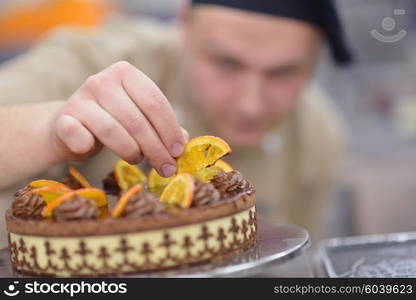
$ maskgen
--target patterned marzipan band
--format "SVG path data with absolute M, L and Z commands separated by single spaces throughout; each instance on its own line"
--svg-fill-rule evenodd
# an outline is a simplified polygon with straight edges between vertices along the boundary
M 56 276 L 84 276 L 129 273 L 143 271 L 156 270 L 205 261 L 247 248 L 255 242 L 257 230 L 255 208 L 254 207 L 229 216 L 199 223 L 143 232 L 123 234 L 102 235 L 82 237 L 46 237 L 22 235 L 9 232 L 9 239 L 12 265 L 15 269 L 24 273 L 39 275 Z

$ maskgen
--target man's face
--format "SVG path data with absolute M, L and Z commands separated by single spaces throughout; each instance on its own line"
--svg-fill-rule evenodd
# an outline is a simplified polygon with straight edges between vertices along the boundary
M 311 75 L 321 41 L 320 33 L 311 26 L 295 20 L 254 13 L 217 6 L 201 6 L 194 7 L 186 14 L 183 31 L 184 43 L 188 56 L 188 62 L 193 98 L 198 104 L 207 119 L 220 136 L 224 138 L 234 146 L 243 147 L 252 147 L 258 145 L 266 132 L 275 126 L 293 108 L 301 90 Z

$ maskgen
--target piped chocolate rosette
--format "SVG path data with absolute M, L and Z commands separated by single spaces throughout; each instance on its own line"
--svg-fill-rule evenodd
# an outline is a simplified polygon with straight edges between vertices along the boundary
M 104 189 L 94 188 L 78 170 L 70 168 L 67 176 L 62 181 L 44 180 L 35 180 L 15 193 L 12 208 L 6 215 L 13 267 L 18 271 L 39 275 L 67 276 L 104 275 L 163 269 L 205 261 L 216 260 L 247 248 L 255 242 L 256 232 L 255 207 L 255 190 L 243 176 L 222 159 L 231 152 L 230 146 L 219 138 L 207 136 L 193 139 L 187 144 L 183 155 L 177 159 L 178 173 L 170 178 L 161 177 L 153 168 L 146 174 L 138 167 L 121 160 L 116 163 L 112 171 L 103 181 Z M 22 242 L 35 252 L 20 252 Z M 69 257 L 67 261 L 61 261 L 58 257 Z M 90 256 L 89 260 L 84 257 L 86 252 Z M 50 257 L 51 253 L 59 253 L 54 257 Z M 123 251 L 129 251 L 129 255 L 125 256 Z
M 87 219 L 95 219 L 108 209 L 107 205 L 108 203 L 106 195 L 102 190 L 91 187 L 88 181 L 83 177 L 79 171 L 74 168 L 70 168 L 67 176 L 61 182 L 43 179 L 34 181 L 15 193 L 12 208 L 13 215 L 23 219 L 45 219 L 57 221 L 73 221 Z

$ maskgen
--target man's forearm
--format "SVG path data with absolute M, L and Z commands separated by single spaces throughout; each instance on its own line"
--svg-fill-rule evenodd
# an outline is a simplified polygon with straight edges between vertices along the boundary
M 55 101 L 53 102 L 48 102 L 8 106 L 0 106 L 0 189 L 5 187 L 21 179 L 38 173 L 58 163 L 61 159 L 55 152 L 50 142 L 50 127 L 54 117 L 59 109 L 66 103 L 62 101 Z

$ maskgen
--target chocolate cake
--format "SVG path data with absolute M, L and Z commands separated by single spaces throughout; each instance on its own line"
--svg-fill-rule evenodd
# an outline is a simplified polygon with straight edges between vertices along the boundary
M 45 202 L 40 195 L 33 192 L 33 187 L 28 186 L 16 192 L 12 208 L 7 211 L 6 217 L 12 268 L 21 273 L 39 276 L 98 276 L 117 275 L 182 267 L 219 259 L 246 249 L 256 242 L 256 217 L 254 188 L 248 183 L 238 171 L 220 172 L 209 182 L 202 182 L 195 178 L 192 202 L 188 209 L 161 202 L 158 196 L 150 192 L 145 183 L 143 189 L 129 198 L 120 216 L 116 218 L 111 215 L 111 200 L 109 206 L 99 207 L 96 202 L 81 193 L 73 192 L 54 208 L 50 216 L 45 216 Z M 105 180 L 104 188 L 110 194 L 116 195 L 114 201 L 117 202 L 122 193 L 113 179 L 115 175 L 111 174 Z M 81 188 L 73 178 L 66 178 L 65 183 L 73 189 Z

